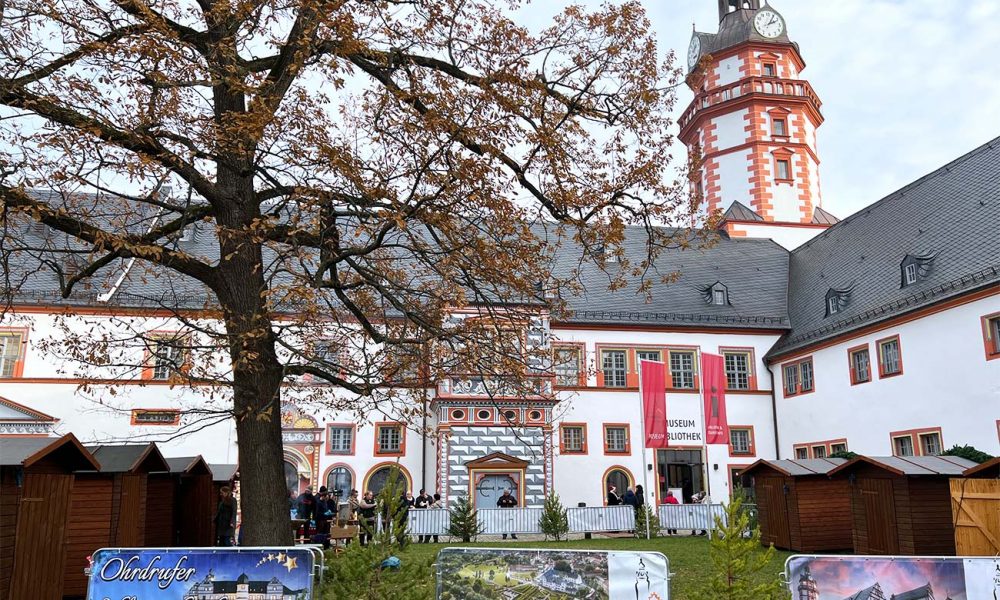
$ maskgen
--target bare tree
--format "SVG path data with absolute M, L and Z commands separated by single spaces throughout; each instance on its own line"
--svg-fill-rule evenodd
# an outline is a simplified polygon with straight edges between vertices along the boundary
M 455 372 L 487 374 L 494 393 L 538 393 L 548 367 L 522 343 L 524 329 L 574 283 L 579 268 L 552 263 L 557 252 L 573 252 L 578 261 L 618 258 L 607 272 L 608 286 L 656 274 L 652 260 L 662 246 L 690 242 L 657 225 L 690 224 L 693 207 L 671 165 L 672 54 L 661 65 L 642 9 L 636 0 L 590 12 L 570 7 L 537 33 L 512 21 L 516 0 L 501 9 L 484 0 L 6 0 L 0 25 L 0 193 L 7 300 L 15 308 L 39 277 L 56 277 L 61 295 L 122 306 L 152 304 L 185 327 L 166 340 L 127 312 L 88 331 L 67 323 L 60 353 L 119 374 L 157 364 L 185 383 L 220 385 L 236 423 L 248 545 L 290 542 L 284 496 L 279 408 L 282 389 L 307 377 L 330 384 L 307 389 L 333 407 L 351 409 Z M 630 261 L 619 245 L 630 225 L 645 229 L 645 253 Z M 45 235 L 29 235 L 30 222 L 44 225 Z

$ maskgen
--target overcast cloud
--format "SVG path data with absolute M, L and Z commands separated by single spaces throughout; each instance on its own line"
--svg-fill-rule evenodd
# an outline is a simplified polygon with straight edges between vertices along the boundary
M 790 38 L 798 43 L 807 66 L 802 76 L 810 81 L 823 102 L 824 125 L 818 130 L 823 207 L 839 217 L 847 216 L 947 162 L 1000 135 L 1000 0 L 777 0 L 769 3 L 785 17 Z M 642 0 L 661 42 L 661 54 L 673 48 L 684 61 L 693 22 L 701 32 L 717 32 L 718 16 L 716 0 Z M 559 0 L 537 0 L 524 11 L 525 19 L 540 25 L 570 2 Z M 688 105 L 693 94 L 684 87 L 675 117 Z M 598 7 L 601 0 L 583 0 L 582 4 Z

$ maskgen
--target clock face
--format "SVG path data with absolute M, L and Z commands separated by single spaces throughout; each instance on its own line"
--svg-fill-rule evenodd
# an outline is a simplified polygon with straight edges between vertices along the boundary
M 772 39 L 781 35 L 784 30 L 784 23 L 782 18 L 776 13 L 770 10 L 765 9 L 756 13 L 753 20 L 754 26 L 758 33 L 766 38 Z
M 688 52 L 688 61 L 689 69 L 692 69 L 697 63 L 700 56 L 700 40 L 698 36 L 694 36 L 691 41 Z

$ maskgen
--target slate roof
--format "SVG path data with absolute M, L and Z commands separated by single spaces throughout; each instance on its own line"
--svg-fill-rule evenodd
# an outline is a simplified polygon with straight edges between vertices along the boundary
M 8 466 L 22 464 L 25 459 L 33 455 L 44 448 L 54 443 L 57 439 L 46 437 L 32 437 L 16 438 L 0 437 L 0 465 Z
M 792 251 L 789 269 L 788 307 L 791 329 L 768 353 L 769 359 L 809 345 L 980 288 L 1000 285 L 1000 142 L 999 137 L 919 179 L 854 214 Z M 934 258 L 926 277 L 901 289 L 901 263 L 907 255 L 918 256 L 931 254 Z M 826 295 L 829 290 L 851 288 L 849 302 L 838 312 L 826 317 Z
M 769 467 L 778 471 L 785 475 L 794 477 L 801 476 L 825 475 L 837 467 L 847 462 L 844 458 L 823 458 L 821 459 L 801 459 L 791 460 L 787 459 L 777 460 L 759 460 L 742 471 L 740 475 L 745 475 L 761 467 Z
M 798 44 L 791 41 L 788 36 L 786 20 L 786 27 L 782 34 L 775 38 L 766 38 L 760 35 L 753 26 L 752 21 L 757 11 L 753 9 L 741 9 L 727 13 L 721 20 L 718 33 L 695 32 L 695 36 L 700 37 L 701 55 L 710 54 L 750 41 L 769 43 L 784 43 L 793 45 L 798 52 Z M 768 5 L 766 8 L 779 14 L 773 6 Z
M 734 201 L 723 215 L 724 220 L 729 221 L 764 221 L 763 217 L 756 212 L 739 201 Z

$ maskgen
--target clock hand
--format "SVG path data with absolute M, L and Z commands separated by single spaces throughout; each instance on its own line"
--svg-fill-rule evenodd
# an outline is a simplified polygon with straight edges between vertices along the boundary
M 776 17 L 772 17 L 772 18 L 768 23 L 768 25 L 774 24 L 777 20 Z

